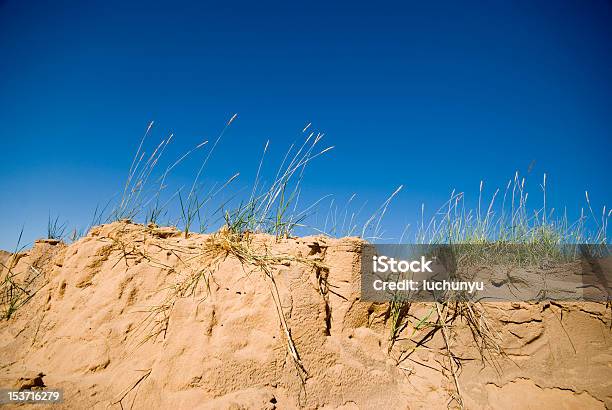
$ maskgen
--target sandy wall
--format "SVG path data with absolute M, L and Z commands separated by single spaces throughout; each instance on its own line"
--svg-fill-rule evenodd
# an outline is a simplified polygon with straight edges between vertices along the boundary
M 392 345 L 390 341 L 391 323 L 388 306 L 359 301 L 360 240 L 313 237 L 280 240 L 264 235 L 249 235 L 247 250 L 266 261 L 267 270 L 239 258 L 215 235 L 191 235 L 187 238 L 171 228 L 146 227 L 124 221 L 93 228 L 86 237 L 70 245 L 42 240 L 20 257 L 14 271 L 27 272 L 30 266 L 43 273 L 39 280 L 42 287 L 11 319 L 0 322 L 0 387 L 25 387 L 41 373 L 45 386 L 64 389 L 65 401 L 59 408 L 352 408 L 440 408 L 453 407 L 484 408 L 550 408 L 612 408 L 612 340 L 610 308 L 600 304 L 511 303 L 479 305 L 471 317 L 451 308 L 441 311 L 446 327 L 436 326 L 438 312 L 432 303 L 415 304 L 403 312 L 405 325 Z

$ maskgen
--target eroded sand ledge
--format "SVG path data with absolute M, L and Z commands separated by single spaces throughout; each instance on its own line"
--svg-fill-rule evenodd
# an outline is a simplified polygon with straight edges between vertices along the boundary
M 64 408 L 214 408 L 445 408 L 455 390 L 441 331 L 405 329 L 389 352 L 390 328 L 387 305 L 361 302 L 359 273 L 361 240 L 308 237 L 277 241 L 267 235 L 250 235 L 251 246 L 262 254 L 284 256 L 271 268 L 285 318 L 304 370 L 300 371 L 291 355 L 266 274 L 230 254 L 204 252 L 213 236 L 192 234 L 186 239 L 175 229 L 150 227 L 123 222 L 93 228 L 87 236 L 71 245 L 42 241 L 20 257 L 15 270 L 27 270 L 30 265 L 43 272 L 48 284 L 9 320 L 0 323 L 0 387 L 17 386 L 43 372 L 45 385 L 65 390 Z M 610 309 L 601 304 L 587 303 L 558 304 L 494 303 L 482 306 L 505 354 L 481 353 L 466 321 L 455 320 L 449 330 L 453 354 L 462 360 L 458 380 L 466 408 L 524 408 L 537 402 L 541 408 L 612 408 L 612 333 L 610 329 Z M 431 311 L 431 303 L 414 304 L 408 313 L 414 325 Z M 168 297 L 182 283 L 201 272 L 200 280 L 176 298 Z M 415 348 L 415 340 L 424 342 Z

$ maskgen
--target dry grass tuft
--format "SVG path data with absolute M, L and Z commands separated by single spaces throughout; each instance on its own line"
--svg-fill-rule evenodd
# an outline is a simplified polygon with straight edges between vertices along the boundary
M 280 296 L 274 275 L 274 267 L 286 265 L 293 262 L 305 265 L 319 272 L 325 269 L 324 263 L 318 260 L 288 255 L 270 253 L 265 245 L 256 250 L 250 234 L 237 233 L 228 228 L 226 228 L 211 236 L 204 246 L 203 254 L 207 256 L 210 261 L 231 256 L 239 260 L 242 265 L 253 271 L 258 271 L 264 274 L 267 279 L 278 317 L 285 337 L 287 350 L 298 369 L 306 374 L 306 372 L 291 334 L 291 330 L 281 304 Z

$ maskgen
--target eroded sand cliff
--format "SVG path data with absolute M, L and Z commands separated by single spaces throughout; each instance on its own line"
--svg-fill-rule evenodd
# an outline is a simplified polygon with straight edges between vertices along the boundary
M 439 312 L 433 303 L 414 304 L 402 312 L 405 317 L 393 345 L 389 342 L 392 324 L 388 305 L 360 302 L 360 239 L 313 237 L 277 240 L 267 235 L 247 235 L 239 245 L 225 231 L 214 235 L 185 235 L 171 228 L 148 227 L 123 221 L 93 228 L 86 237 L 68 246 L 54 241 L 38 241 L 32 249 L 17 256 L 5 256 L 5 265 L 13 258 L 13 270 L 28 275 L 41 274 L 34 282 L 42 286 L 29 302 L 0 324 L 0 387 L 22 387 L 41 373 L 45 386 L 65 389 L 63 408 L 366 408 L 442 408 L 459 406 L 459 395 L 465 408 L 527 408 L 537 402 L 539 408 L 612 408 L 612 340 L 610 308 L 596 303 L 494 303 L 477 306 L 468 316 L 448 306 Z M 448 325 L 439 327 L 438 313 Z

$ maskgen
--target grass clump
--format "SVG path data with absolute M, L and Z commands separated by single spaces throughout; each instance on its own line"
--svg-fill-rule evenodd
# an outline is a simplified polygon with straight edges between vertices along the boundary
M 61 223 L 59 221 L 59 215 L 54 219 L 52 218 L 51 213 L 49 213 L 47 227 L 47 239 L 61 240 L 65 237 L 65 233 L 67 228 L 67 222 Z
M 0 320 L 9 320 L 14 316 L 18 309 L 24 306 L 44 285 L 37 286 L 38 280 L 42 275 L 41 271 L 32 265 L 28 265 L 25 271 L 17 271 L 16 269 L 20 259 L 25 255 L 21 252 L 26 248 L 20 245 L 23 232 L 22 228 L 14 252 L 10 254 L 5 262 L 0 262 L 0 273 L 2 277 L 0 284 Z
M 173 139 L 172 135 L 158 143 L 150 155 L 146 153 L 144 147 L 153 125 L 149 124 L 134 156 L 120 197 L 116 204 L 104 218 L 108 205 L 95 213 L 94 220 L 100 223 L 126 219 L 137 220 L 144 217 L 144 223 L 159 224 L 163 216 L 172 216 L 172 204 L 177 203 L 177 219 L 167 224 L 179 226 L 184 232 L 186 238 L 192 231 L 203 232 L 210 226 L 206 214 L 220 214 L 225 225 L 234 233 L 259 232 L 272 234 L 278 238 L 287 237 L 302 224 L 324 198 L 307 207 L 303 210 L 298 211 L 301 186 L 306 167 L 311 161 L 331 150 L 333 146 L 318 150 L 323 134 L 312 132 L 307 133 L 309 125 L 302 131 L 308 135 L 300 145 L 293 144 L 287 152 L 271 184 L 265 184 L 261 178 L 263 162 L 269 146 L 269 140 L 266 144 L 249 198 L 241 201 L 234 207 L 229 200 L 219 205 L 212 201 L 238 179 L 240 173 L 236 172 L 224 182 L 205 189 L 202 182 L 206 167 L 215 149 L 231 124 L 238 116 L 234 115 L 225 125 L 204 157 L 188 190 L 181 186 L 168 196 L 164 195 L 171 172 L 188 157 L 208 145 L 208 141 L 204 141 L 185 153 L 172 163 L 158 176 L 156 171 L 168 146 Z
M 113 198 L 105 206 L 96 208 L 91 226 L 122 220 L 128 220 L 150 224 L 173 225 L 183 230 L 186 238 L 192 231 L 201 233 L 224 226 L 234 233 L 258 232 L 274 235 L 277 239 L 286 238 L 298 232 L 304 233 L 309 230 L 331 236 L 359 236 L 372 240 L 383 239 L 382 220 L 387 213 L 390 203 L 404 187 L 400 186 L 363 222 L 361 216 L 367 202 L 356 212 L 348 212 L 357 194 L 352 195 L 343 209 L 339 210 L 332 195 L 326 195 L 307 204 L 301 197 L 302 186 L 308 165 L 314 160 L 333 150 L 333 146 L 321 146 L 324 134 L 310 130 L 310 123 L 302 130 L 303 140 L 290 146 L 269 183 L 264 177 L 263 166 L 271 141 L 266 142 L 249 196 L 241 200 L 238 194 L 230 194 L 230 199 L 218 199 L 238 180 L 240 173 L 236 172 L 223 182 L 205 188 L 203 183 L 206 167 L 224 135 L 236 118 L 235 113 L 210 145 L 207 139 L 181 155 L 164 169 L 161 164 L 174 138 L 173 133 L 156 144 L 149 155 L 146 150 L 147 142 L 152 132 L 153 122 L 149 124 L 139 143 L 129 168 L 126 179 L 115 203 Z M 191 183 L 169 191 L 169 181 L 174 170 L 189 158 L 202 150 L 206 151 Z M 331 201 L 323 230 L 311 217 L 317 218 L 321 207 L 329 197 Z M 337 212 L 345 213 L 342 217 Z
M 607 231 L 609 217 L 612 213 L 604 206 L 600 218 L 595 217 L 587 191 L 585 193 L 587 209 L 590 213 L 590 218 L 582 207 L 579 219 L 570 223 L 566 208 L 559 217 L 555 217 L 555 208 L 548 208 L 546 188 L 547 178 L 545 173 L 540 188 L 542 192 L 541 207 L 532 209 L 528 205 L 529 194 L 525 186 L 525 178 L 520 178 L 518 172 L 509 180 L 505 188 L 501 202 L 497 205 L 500 189 L 496 190 L 487 204 L 483 206 L 483 181 L 481 181 L 476 209 L 470 209 L 466 204 L 464 192 L 452 192 L 450 198 L 426 223 L 424 219 L 424 204 L 421 209 L 421 219 L 414 242 L 421 244 L 439 244 L 460 245 L 453 248 L 464 265 L 477 264 L 539 265 L 552 261 L 560 262 L 573 260 L 581 253 L 579 245 L 585 244 L 607 246 L 608 242 Z
M 556 217 L 556 208 L 547 208 L 547 177 L 545 173 L 540 187 L 542 191 L 542 206 L 538 208 L 529 208 L 528 203 L 529 194 L 526 190 L 525 179 L 516 172 L 514 177 L 508 181 L 500 205 L 495 205 L 500 192 L 499 187 L 493 194 L 486 208 L 483 205 L 483 195 L 484 181 L 480 182 L 479 196 L 476 210 L 466 207 L 464 192 L 452 192 L 448 201 L 440 207 L 426 224 L 424 220 L 424 205 L 422 205 L 421 220 L 416 237 L 416 243 L 427 244 L 471 244 L 504 243 L 537 245 L 544 249 L 563 244 L 577 244 L 581 243 L 604 244 L 608 243 L 607 232 L 608 221 L 612 212 L 607 212 L 604 205 L 600 219 L 595 217 L 587 191 L 585 192 L 587 208 L 592 217 L 590 221 L 595 227 L 595 231 L 589 228 L 584 208 L 581 209 L 580 219 L 571 223 L 565 208 L 561 217 Z
M 269 146 L 270 141 L 266 142 L 249 199 L 240 203 L 236 209 L 224 212 L 226 225 L 231 232 L 241 234 L 248 232 L 259 232 L 268 233 L 278 238 L 289 237 L 296 227 L 299 227 L 312 210 L 321 202 L 323 198 L 301 211 L 297 211 L 300 193 L 300 187 L 307 165 L 316 158 L 335 148 L 331 146 L 318 150 L 319 141 L 323 138 L 323 134 L 311 132 L 300 146 L 291 145 L 279 167 L 273 182 L 268 187 L 261 185 L 260 176 L 263 162 Z

